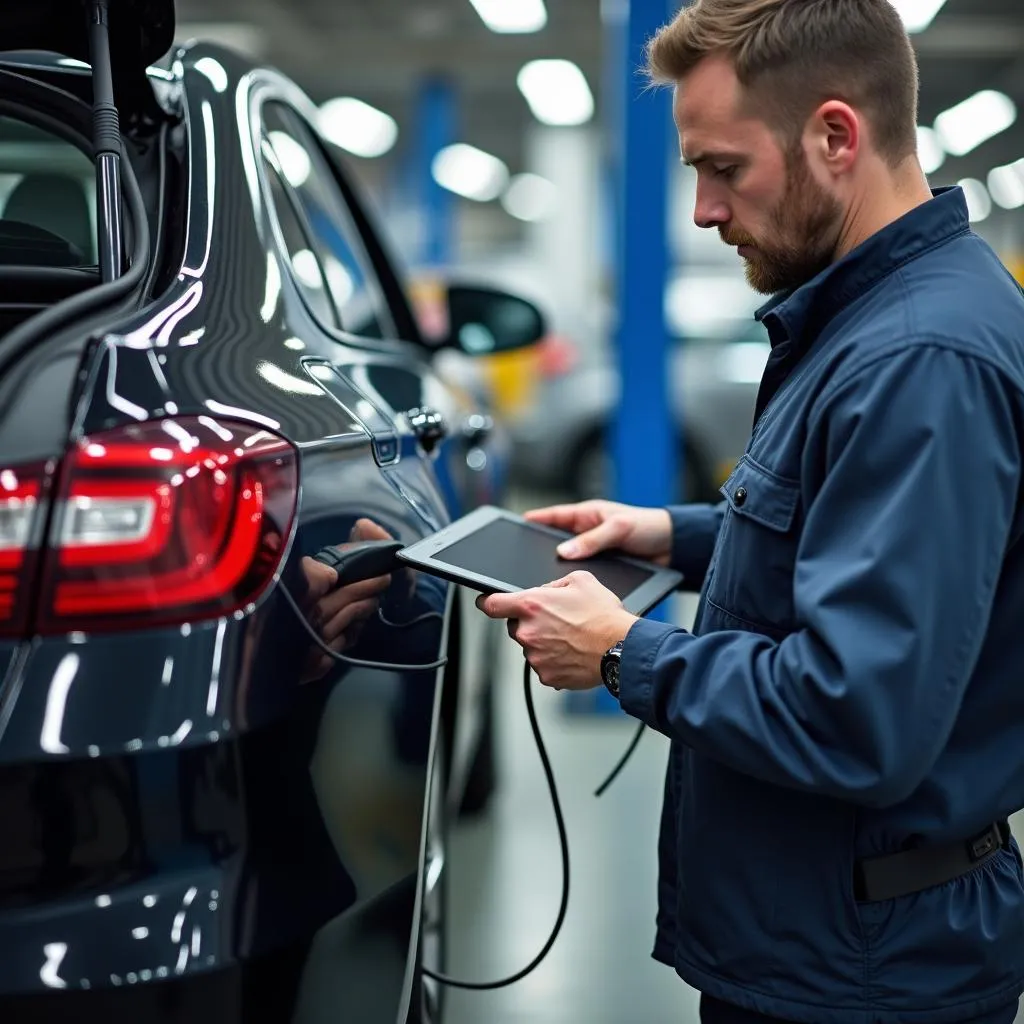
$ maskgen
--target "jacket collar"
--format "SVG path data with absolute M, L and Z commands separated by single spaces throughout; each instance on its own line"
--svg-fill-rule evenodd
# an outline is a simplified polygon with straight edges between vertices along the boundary
M 965 195 L 959 186 L 933 190 L 933 198 L 882 229 L 807 283 L 792 291 L 778 294 L 758 310 L 754 317 L 767 328 L 773 349 L 781 341 L 791 341 L 801 350 L 818 335 L 825 325 L 847 306 L 913 259 L 969 230 L 969 217 Z

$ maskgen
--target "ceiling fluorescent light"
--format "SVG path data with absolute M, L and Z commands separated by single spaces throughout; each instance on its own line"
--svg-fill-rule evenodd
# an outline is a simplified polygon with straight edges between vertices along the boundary
M 936 117 L 935 127 L 942 145 L 947 152 L 956 156 L 962 156 L 972 151 L 984 142 L 1012 126 L 1016 120 L 1017 112 L 1014 102 L 1003 93 L 992 90 L 982 90 Z
M 343 149 L 360 157 L 375 158 L 387 153 L 394 145 L 398 136 L 398 128 L 394 118 L 361 100 L 351 97 L 340 97 L 326 101 L 320 108 L 318 118 L 320 129 L 326 139 Z
M 561 59 L 533 60 L 522 67 L 517 77 L 517 84 L 537 120 L 545 124 L 557 126 L 573 126 L 583 124 L 590 120 L 594 112 L 594 100 L 586 79 L 579 67 L 570 61 Z
M 505 34 L 516 33 L 530 33 L 539 31 L 547 25 L 547 13 L 544 0 L 469 0 L 486 26 L 493 32 Z
M 525 173 L 515 176 L 502 197 L 502 206 L 512 216 L 523 221 L 532 222 L 544 220 L 552 213 L 557 190 L 551 181 L 536 174 Z
M 908 33 L 915 33 L 923 31 L 927 28 L 944 5 L 947 0 L 891 0 L 902 19 Z
M 964 190 L 968 208 L 970 222 L 978 222 L 986 220 L 992 212 L 992 200 L 984 184 L 979 180 L 967 178 L 956 183 Z
M 1024 158 L 1011 164 L 994 168 L 988 175 L 988 189 L 994 201 L 1003 208 L 1009 210 L 1014 210 L 1024 207 Z
M 466 198 L 481 202 L 493 200 L 501 194 L 508 181 L 508 171 L 504 163 L 492 155 L 470 145 L 459 143 L 447 147 L 438 152 L 432 163 L 432 173 L 435 181 L 444 188 Z
M 939 139 L 938 135 L 933 129 L 925 127 L 917 127 L 917 145 L 919 162 L 926 176 L 935 173 L 944 163 L 946 154 Z

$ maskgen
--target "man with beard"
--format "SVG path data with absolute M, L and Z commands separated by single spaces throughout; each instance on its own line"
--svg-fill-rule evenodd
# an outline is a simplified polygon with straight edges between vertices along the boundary
M 479 599 L 486 614 L 505 619 L 543 683 L 558 688 L 608 687 L 628 712 L 671 738 L 661 835 L 658 927 L 654 955 L 702 993 L 702 1021 L 793 1021 L 811 1024 L 1010 1024 L 1024 981 L 1024 878 L 1006 818 L 1024 805 L 1024 520 L 1021 443 L 1024 426 L 1024 297 L 991 250 L 971 230 L 961 189 L 930 191 L 916 154 L 917 67 L 907 34 L 889 0 L 698 0 L 658 34 L 648 50 L 652 78 L 673 85 L 682 158 L 698 172 L 695 221 L 738 249 L 752 287 L 774 296 L 759 314 L 772 343 L 748 450 L 723 489 L 723 504 L 656 510 L 596 502 L 536 511 L 533 519 L 576 532 L 563 553 L 569 559 L 612 548 L 677 566 L 702 596 L 693 632 L 634 618 L 588 573 L 574 573 L 544 588 Z

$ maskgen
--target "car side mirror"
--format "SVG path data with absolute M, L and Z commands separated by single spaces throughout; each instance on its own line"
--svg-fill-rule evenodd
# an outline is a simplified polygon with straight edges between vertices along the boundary
M 544 337 L 547 331 L 544 315 L 532 302 L 497 289 L 473 285 L 451 284 L 447 290 L 449 345 L 471 356 L 484 356 L 514 351 L 534 345 Z

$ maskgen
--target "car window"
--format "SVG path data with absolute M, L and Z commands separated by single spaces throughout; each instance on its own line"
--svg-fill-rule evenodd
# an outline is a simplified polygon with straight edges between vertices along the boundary
M 335 328 L 340 327 L 333 304 L 328 297 L 325 270 L 317 254 L 315 245 L 306 230 L 296 209 L 297 198 L 283 179 L 278 155 L 269 142 L 263 142 L 264 163 L 270 187 L 272 200 L 295 281 L 303 293 L 314 315 L 323 323 Z
M 302 207 L 317 257 L 324 270 L 327 300 L 333 305 L 337 321 L 343 330 L 365 338 L 395 338 L 396 334 L 381 284 L 377 279 L 356 227 L 351 218 L 342 193 L 310 129 L 294 110 L 280 103 L 268 102 L 263 108 L 264 131 L 279 158 L 283 175 L 293 187 Z
M 88 156 L 63 138 L 15 118 L 0 116 L 0 262 L 7 264 L 28 264 L 40 266 L 87 266 L 96 264 L 95 170 Z

